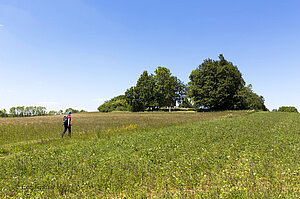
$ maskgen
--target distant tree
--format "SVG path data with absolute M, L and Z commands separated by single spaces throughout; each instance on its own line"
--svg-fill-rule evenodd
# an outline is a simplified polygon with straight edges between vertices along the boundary
M 50 112 L 49 110 L 49 115 L 57 115 L 57 111 L 51 110 Z
M 36 116 L 37 114 L 37 108 L 38 107 L 34 106 L 29 107 L 31 108 L 32 114 L 30 115 Z
M 31 116 L 31 112 L 30 107 L 25 107 L 24 115 L 27 116 Z
M 130 88 L 125 92 L 125 96 L 128 102 L 131 111 L 157 110 L 161 107 L 171 107 L 176 106 L 176 102 L 181 103 L 186 93 L 185 89 L 185 85 L 176 77 L 171 74 L 170 70 L 164 67 L 158 67 L 155 71 L 155 75 L 149 75 L 147 71 L 144 71 L 139 78 L 136 85 Z
M 9 112 L 13 117 L 17 116 L 16 108 L 15 107 L 11 107 Z
M 88 112 L 84 110 L 80 110 L 81 113 L 86 112 Z
M 15 107 L 11 107 L 9 113 L 14 117 L 32 116 L 42 116 L 47 114 L 46 108 L 41 106 L 32 106 L 26 107 L 22 106 L 19 106 Z
M 8 116 L 6 110 L 4 109 L 2 110 L 0 110 L 0 117 L 7 117 Z
M 25 107 L 24 111 L 24 115 L 27 116 L 32 116 L 36 115 L 37 109 L 37 107 L 33 106 L 27 106 L 29 107 Z
M 193 106 L 192 102 L 189 98 L 185 97 L 184 98 L 182 102 L 179 106 L 181 108 L 193 108 Z
M 59 110 L 58 113 L 60 115 L 64 113 L 63 110 Z
M 238 101 L 235 106 L 235 109 L 247 109 L 258 110 L 262 110 L 266 111 L 267 109 L 265 105 L 264 104 L 264 99 L 263 97 L 258 95 L 252 91 L 252 86 L 251 84 L 246 87 L 244 87 L 239 90 L 237 95 Z
M 8 117 L 8 115 L 6 109 L 4 109 L 2 110 L 3 116 L 4 117 Z
M 283 107 L 279 107 L 278 112 L 294 112 L 298 113 L 298 111 L 296 107 L 290 106 L 281 106 Z
M 128 104 L 124 95 L 120 95 L 120 96 L 115 97 L 110 100 L 107 101 L 103 104 L 98 107 L 98 111 L 100 112 L 104 112 L 121 111 L 127 111 L 128 109 Z
M 23 106 L 19 106 L 17 107 L 16 108 L 17 116 L 22 117 L 24 116 L 25 107 Z
M 45 107 L 39 106 L 37 107 L 36 108 L 36 115 L 41 116 L 46 115 L 47 112 Z
M 175 106 L 177 101 L 178 103 L 179 104 L 183 103 L 184 99 L 188 98 L 187 97 L 187 94 L 186 85 L 182 82 L 176 77 L 174 77 L 174 86 L 175 90 L 174 94 L 172 98 L 173 99 L 173 103 Z
M 139 111 L 143 111 L 145 109 L 144 106 L 144 105 L 139 95 L 138 90 L 134 85 L 133 87 L 129 88 L 125 93 L 126 100 L 129 106 L 128 105 L 130 111 L 136 112 Z
M 199 108 L 201 106 L 208 107 L 211 109 L 236 109 L 235 105 L 238 101 L 238 91 L 243 88 L 245 83 L 240 72 L 236 66 L 226 60 L 221 53 L 219 56 L 220 61 L 215 61 L 210 59 L 206 59 L 201 65 L 190 74 L 189 91 L 189 97 L 192 98 L 195 103 Z
M 164 67 L 158 67 L 155 71 L 154 79 L 155 81 L 155 91 L 156 101 L 159 107 L 172 107 L 176 106 L 176 102 L 182 102 L 183 99 L 185 94 L 185 85 L 176 77 L 171 74 L 170 70 Z
M 71 111 L 73 113 L 78 113 L 80 111 L 72 108 L 69 108 L 65 110 L 65 113 L 67 113 Z
M 208 108 L 212 110 L 229 110 L 246 109 L 267 110 L 264 104 L 264 98 L 258 95 L 252 91 L 252 85 L 245 87 L 245 82 L 240 72 L 237 67 L 230 62 L 226 60 L 221 53 L 218 61 L 207 59 L 195 70 L 190 74 L 189 91 L 188 95 L 193 101 L 197 107 L 204 107 Z
M 138 80 L 136 86 L 132 87 L 125 92 L 125 96 L 130 106 L 131 111 L 142 111 L 148 108 L 148 109 L 152 109 L 156 106 L 157 106 L 155 99 L 155 84 L 153 75 L 149 75 L 147 71 L 144 71 Z

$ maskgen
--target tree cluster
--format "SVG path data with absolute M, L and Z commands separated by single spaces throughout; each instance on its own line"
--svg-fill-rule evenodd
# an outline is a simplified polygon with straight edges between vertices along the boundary
M 46 108 L 41 106 L 27 106 L 29 107 L 22 106 L 19 106 L 15 107 L 11 107 L 9 113 L 14 117 L 22 117 L 35 116 L 39 116 L 46 115 L 47 113 Z
M 156 110 L 168 108 L 178 105 L 183 108 L 190 108 L 214 110 L 243 110 L 248 109 L 263 110 L 267 110 L 264 104 L 264 98 L 258 95 L 252 91 L 252 85 L 245 86 L 245 82 L 238 68 L 224 58 L 224 57 L 221 53 L 218 60 L 207 59 L 189 74 L 190 82 L 186 85 L 177 78 L 171 74 L 170 70 L 164 67 L 158 67 L 154 72 L 154 74 L 150 74 L 146 71 L 143 72 L 137 81 L 136 85 L 126 90 L 124 97 L 123 95 L 106 102 L 98 108 L 99 111 L 104 112 L 109 112 L 117 109 L 120 110 L 139 111 L 150 110 Z
M 153 74 L 149 75 L 147 71 L 144 71 L 139 78 L 135 86 L 128 89 L 125 93 L 125 97 L 129 105 L 129 110 L 132 111 L 157 110 L 162 107 L 172 107 L 176 106 L 176 103 L 182 103 L 185 93 L 185 85 L 176 77 L 171 74 L 170 70 L 164 67 L 158 67 Z
M 68 113 L 69 112 L 74 113 L 78 113 L 87 112 L 84 110 L 80 110 L 80 111 L 76 109 L 71 108 L 67 108 L 64 113 Z
M 56 111 L 52 110 L 51 111 L 50 110 L 48 114 L 51 115 L 60 115 L 64 113 L 63 110 Z
M 11 107 L 9 111 L 9 114 L 5 109 L 1 110 L 0 111 L 0 117 L 10 117 L 8 116 L 15 117 L 24 117 L 37 116 L 54 115 L 58 115 L 62 114 L 67 113 L 70 111 L 73 113 L 86 112 L 85 110 L 79 110 L 81 111 L 71 108 L 69 108 L 64 111 L 62 110 L 56 111 L 52 110 L 48 112 L 47 113 L 46 107 L 38 106 L 27 106 L 29 107 L 22 106 L 19 106 L 15 107 Z

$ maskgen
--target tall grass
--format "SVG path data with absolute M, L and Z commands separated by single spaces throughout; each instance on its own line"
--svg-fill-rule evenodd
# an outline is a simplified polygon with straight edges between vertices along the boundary
M 82 137 L 95 138 L 100 134 L 105 133 L 105 135 L 109 128 L 111 131 L 135 124 L 137 128 L 157 127 L 178 124 L 182 124 L 194 121 L 224 117 L 230 115 L 237 116 L 246 114 L 246 112 L 237 111 L 233 112 L 227 111 L 229 112 L 203 113 L 128 113 L 88 113 L 72 114 L 72 136 L 76 138 L 77 137 L 84 138 Z M 60 115 L 56 116 L 49 116 L 17 118 L 0 118 L 0 147 L 4 145 L 15 145 L 39 142 L 42 140 L 49 140 L 58 139 L 63 131 L 62 120 L 63 116 Z

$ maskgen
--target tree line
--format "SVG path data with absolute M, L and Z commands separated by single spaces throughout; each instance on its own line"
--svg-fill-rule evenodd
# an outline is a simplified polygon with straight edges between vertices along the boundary
M 245 110 L 249 109 L 262 110 L 267 110 L 264 104 L 264 98 L 253 92 L 251 84 L 246 86 L 241 74 L 237 67 L 230 62 L 226 60 L 221 53 L 218 60 L 207 59 L 200 65 L 196 69 L 192 71 L 189 77 L 190 81 L 185 84 L 172 74 L 168 68 L 159 66 L 154 72 L 154 74 L 149 74 L 146 70 L 141 74 L 135 86 L 130 87 L 124 94 L 111 99 L 97 108 L 101 112 L 108 112 L 117 110 L 124 111 L 154 111 L 177 106 L 184 108 L 204 109 L 213 110 Z
M 35 116 L 39 116 L 46 115 L 47 114 L 46 107 L 38 106 L 27 106 L 29 107 L 22 106 L 18 106 L 16 107 L 11 107 L 9 111 L 9 114 L 14 117 L 22 117 Z
M 62 110 L 56 111 L 52 111 L 54 110 L 47 112 L 47 111 L 46 107 L 38 106 L 19 106 L 15 107 L 11 107 L 8 113 L 6 110 L 7 109 L 0 110 L 0 117 L 10 117 L 8 116 L 15 117 L 24 117 L 37 116 L 54 115 L 58 115 L 62 114 L 67 113 L 70 111 L 73 113 L 86 112 L 85 110 L 79 110 L 81 111 L 71 108 L 69 108 L 64 111 Z

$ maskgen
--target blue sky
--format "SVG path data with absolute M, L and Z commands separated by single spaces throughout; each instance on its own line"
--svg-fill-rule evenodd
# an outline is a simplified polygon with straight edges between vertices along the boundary
M 151 73 L 159 66 L 164 66 L 170 69 L 173 74 L 186 83 L 188 82 L 190 73 L 207 58 L 217 59 L 220 53 L 240 69 L 247 84 L 253 84 L 253 91 L 264 97 L 266 106 L 271 110 L 283 105 L 300 107 L 300 93 L 298 87 L 300 83 L 300 23 L 300 1 L 292 0 L 281 1 L 273 0 L 253 0 L 249 1 L 231 0 L 213 0 L 209 1 L 195 0 L 99 0 L 0 0 L 0 109 L 21 105 L 39 105 L 46 106 L 48 110 L 65 109 L 69 107 L 94 111 L 103 101 L 124 93 L 127 89 L 135 84 L 140 74 L 145 70 Z

